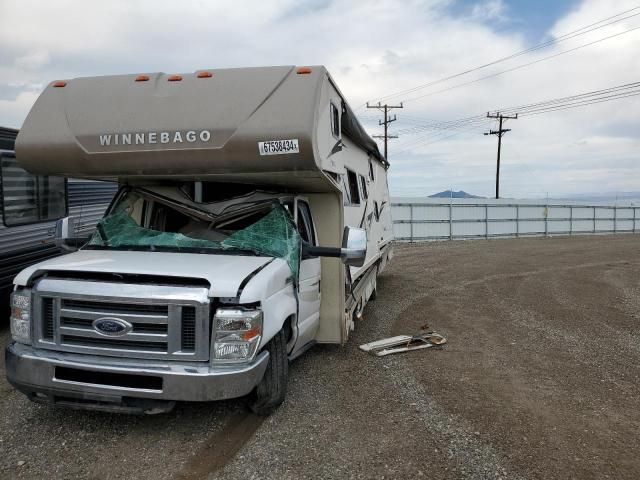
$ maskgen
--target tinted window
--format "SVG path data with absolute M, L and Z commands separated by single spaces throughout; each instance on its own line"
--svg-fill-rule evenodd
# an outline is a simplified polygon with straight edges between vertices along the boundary
M 13 155 L 2 155 L 1 161 L 2 200 L 4 225 L 8 226 L 33 223 L 57 219 L 65 216 L 67 211 L 66 194 L 66 179 L 62 177 L 32 175 L 18 165 Z
M 335 138 L 340 138 L 340 115 L 337 107 L 332 103 L 330 104 L 331 126 L 332 133 Z
M 298 202 L 298 230 L 303 240 L 310 244 L 315 245 L 315 239 L 313 225 L 310 212 L 309 207 L 306 203 L 302 202 Z
M 360 198 L 358 182 L 358 177 L 356 173 L 350 170 L 347 170 L 347 177 L 348 187 L 350 198 L 350 205 L 360 205 Z
M 359 177 L 361 185 L 362 191 L 362 196 L 364 200 L 367 200 L 368 198 L 368 193 L 367 189 L 366 180 L 364 177 L 365 176 L 360 175 Z
M 348 183 L 347 175 L 341 175 L 342 186 L 343 196 L 343 203 L 345 206 L 351 204 L 351 198 L 350 191 Z

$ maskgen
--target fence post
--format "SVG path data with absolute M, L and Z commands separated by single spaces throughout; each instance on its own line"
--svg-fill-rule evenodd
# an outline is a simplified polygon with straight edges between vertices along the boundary
M 633 228 L 632 232 L 635 233 L 636 233 L 636 215 L 637 217 L 636 207 L 633 207 Z
M 614 229 L 613 233 L 616 234 L 617 232 L 617 205 L 614 205 Z
M 485 204 L 485 238 L 488 239 L 489 237 L 489 225 L 488 208 L 488 204 Z
M 594 205 L 593 210 L 593 232 L 595 235 L 596 231 L 596 208 Z
M 516 204 L 516 238 L 520 237 L 519 236 L 519 204 Z
M 449 239 L 452 240 L 453 240 L 453 231 L 452 224 L 453 220 L 452 218 L 453 210 L 452 201 L 450 198 L 449 209 Z
M 570 210 L 570 219 L 569 217 L 570 225 L 569 234 L 571 237 L 573 230 L 573 207 L 571 206 L 569 206 Z
M 548 202 L 547 200 L 545 207 L 545 237 L 548 237 L 548 225 L 549 207 Z
M 414 230 L 413 223 L 414 225 L 413 218 L 413 203 L 409 204 L 410 210 L 410 243 L 412 243 L 414 239 Z

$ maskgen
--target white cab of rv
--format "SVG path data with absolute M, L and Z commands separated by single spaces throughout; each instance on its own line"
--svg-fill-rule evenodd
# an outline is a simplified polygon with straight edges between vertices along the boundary
M 251 395 L 251 408 L 258 414 L 269 414 L 285 399 L 289 362 L 317 343 L 344 343 L 367 302 L 376 296 L 377 277 L 391 257 L 392 228 L 387 180 L 388 163 L 365 132 L 324 66 L 213 69 L 178 75 L 157 73 L 81 78 L 50 83 L 33 106 L 16 140 L 16 158 L 21 166 L 34 174 L 97 179 L 117 179 L 121 187 L 91 238 L 74 238 L 74 217 L 62 219 L 56 228 L 59 245 L 72 253 L 31 266 L 15 277 L 11 321 L 12 342 L 6 349 L 8 381 L 34 401 L 96 410 L 155 413 L 170 410 L 176 401 L 207 401 Z

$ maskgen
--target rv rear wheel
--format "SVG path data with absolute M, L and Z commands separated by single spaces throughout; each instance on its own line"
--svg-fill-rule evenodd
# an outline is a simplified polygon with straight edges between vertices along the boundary
M 284 329 L 283 329 L 271 339 L 265 348 L 270 354 L 266 371 L 263 378 L 256 388 L 252 395 L 250 407 L 252 411 L 258 415 L 268 415 L 274 412 L 277 407 L 284 401 L 286 394 L 288 379 L 288 358 L 286 350 L 286 339 Z

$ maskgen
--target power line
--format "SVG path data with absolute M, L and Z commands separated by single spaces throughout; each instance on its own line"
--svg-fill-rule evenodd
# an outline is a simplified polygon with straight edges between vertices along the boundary
M 634 82 L 603 89 L 562 97 L 517 106 L 497 109 L 503 113 L 509 113 L 518 112 L 522 115 L 529 114 L 529 112 L 541 110 L 547 108 L 554 108 L 566 106 L 574 104 L 578 106 L 588 104 L 593 101 L 599 104 L 602 99 L 615 99 L 620 96 L 635 93 L 640 87 L 640 82 Z M 476 123 L 484 117 L 484 115 L 475 115 L 454 120 L 422 122 L 418 123 L 414 121 L 414 126 L 397 131 L 399 133 L 406 134 L 417 133 L 422 131 L 443 129 L 444 130 L 459 128 Z M 411 117 L 417 120 L 419 117 Z
M 529 116 L 574 108 L 596 104 L 624 98 L 632 97 L 640 95 L 640 90 L 633 92 L 627 92 L 626 94 L 622 94 L 608 97 L 604 97 L 603 99 L 593 100 L 588 103 L 561 105 L 541 111 L 527 112 L 524 113 L 520 116 Z
M 457 131 L 449 135 L 442 136 L 443 132 L 439 132 L 433 136 L 433 134 L 427 135 L 431 138 L 425 138 L 423 137 L 422 141 L 414 142 L 411 146 L 409 143 L 402 145 L 396 154 L 404 153 L 410 149 L 420 146 L 421 147 L 433 144 L 454 137 L 463 133 L 466 133 L 477 129 L 478 128 L 475 124 L 473 127 Z M 487 123 L 485 117 L 485 124 Z
M 496 77 L 500 75 L 518 70 L 565 54 L 599 43 L 603 41 L 623 35 L 631 32 L 640 29 L 640 25 L 633 28 L 590 42 L 556 54 L 552 55 L 505 70 L 463 83 L 459 84 L 443 89 L 407 99 L 406 103 L 421 99 L 430 96 L 445 92 L 468 85 L 487 79 Z
M 598 96 L 611 93 L 622 90 L 626 90 L 640 87 L 640 82 L 629 83 L 607 88 L 564 97 L 557 98 L 538 102 L 511 107 L 499 110 L 503 112 L 512 111 L 522 111 L 526 109 L 534 108 L 546 105 L 550 105 L 569 101 L 578 100 L 590 97 Z
M 381 101 L 414 92 L 471 73 L 497 64 L 559 43 L 591 32 L 633 17 L 640 15 L 640 13 L 636 13 L 623 18 L 619 18 L 603 25 L 599 24 L 636 10 L 640 9 L 640 5 L 617 14 L 603 19 L 562 35 L 553 39 L 514 53 L 479 66 L 430 82 L 384 96 L 378 99 Z
M 563 97 L 512 107 L 498 109 L 501 114 L 518 112 L 519 117 L 536 115 L 573 108 L 581 107 L 640 95 L 640 82 L 634 82 L 584 93 Z M 428 145 L 457 135 L 464 132 L 474 130 L 479 126 L 486 123 L 486 117 L 482 114 L 454 120 L 436 122 L 431 121 L 423 125 L 423 129 L 414 133 L 428 132 L 425 134 L 399 145 L 398 153 L 402 153 L 412 148 Z M 443 134 L 442 130 L 457 130 L 464 129 L 447 136 L 437 138 Z M 433 130 L 440 130 L 434 134 Z

